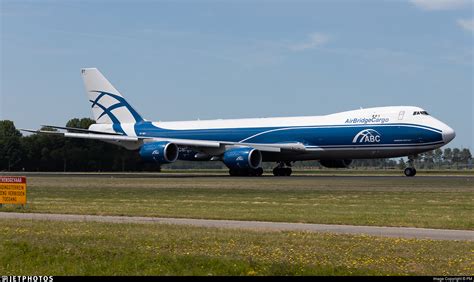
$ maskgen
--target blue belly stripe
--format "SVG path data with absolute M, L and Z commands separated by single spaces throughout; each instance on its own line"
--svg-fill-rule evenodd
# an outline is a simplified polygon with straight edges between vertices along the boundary
M 329 148 L 338 148 L 345 147 L 349 148 L 360 147 L 378 147 L 389 146 L 393 147 L 438 145 L 443 143 L 442 131 L 438 129 L 422 125 L 401 123 L 396 124 L 346 125 L 327 125 L 284 127 L 239 128 L 197 129 L 173 130 L 160 128 L 155 126 L 150 122 L 143 122 L 135 124 L 135 130 L 139 136 L 201 140 L 238 142 L 243 140 L 248 143 L 276 143 L 299 142 L 310 148 L 312 147 Z M 380 135 L 370 142 L 362 142 L 365 140 L 354 142 L 354 138 L 361 133 L 375 134 Z

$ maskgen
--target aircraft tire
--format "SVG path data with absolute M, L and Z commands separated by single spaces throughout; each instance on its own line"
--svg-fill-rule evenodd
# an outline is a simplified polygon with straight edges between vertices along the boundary
M 410 177 L 412 177 L 416 175 L 416 169 L 414 168 L 409 167 L 405 169 L 404 172 L 405 176 Z
M 273 169 L 273 175 L 276 176 L 281 176 L 280 172 L 281 170 L 281 169 L 277 167 Z
M 274 176 L 290 176 L 292 174 L 292 170 L 291 168 L 277 167 L 273 169 L 273 172 Z

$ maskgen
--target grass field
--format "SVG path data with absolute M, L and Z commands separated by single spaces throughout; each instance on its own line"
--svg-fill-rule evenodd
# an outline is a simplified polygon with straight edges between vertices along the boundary
M 279 178 L 272 177 L 250 178 L 208 177 L 165 177 L 155 178 L 151 175 L 140 178 L 114 177 L 86 177 L 82 176 L 66 177 L 49 176 L 28 178 L 28 206 L 24 209 L 8 206 L 3 206 L 2 211 L 112 215 L 123 215 L 251 220 L 343 224 L 385 226 L 402 226 L 474 230 L 473 204 L 474 200 L 474 178 L 468 177 L 451 178 L 395 177 L 386 178 L 376 177 L 301 177 Z
M 176 226 L 157 224 L 120 224 L 15 220 L 0 220 L 0 274 L 5 275 L 390 275 L 473 275 L 472 254 L 474 250 L 474 242 L 439 241 L 294 232 L 259 232 Z
M 88 222 L 69 222 L 14 220 L 2 219 L 0 223 L 0 273 L 6 275 L 279 275 L 473 275 L 474 242 L 407 239 L 303 232 L 264 232 L 151 224 L 119 224 Z M 235 178 L 216 176 L 183 177 L 179 176 L 160 177 L 150 174 L 124 176 L 99 174 L 92 176 L 45 175 L 28 177 L 28 205 L 25 209 L 5 205 L 0 211 L 114 215 L 128 215 L 325 223 L 390 226 L 405 226 L 462 229 L 474 229 L 473 214 L 474 186 L 472 177 L 445 178 L 365 177 L 343 177 Z

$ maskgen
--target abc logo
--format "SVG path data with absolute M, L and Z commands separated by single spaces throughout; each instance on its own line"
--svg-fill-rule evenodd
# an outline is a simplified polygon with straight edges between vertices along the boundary
M 361 131 L 353 138 L 353 139 L 352 143 L 379 143 L 381 140 L 381 134 L 376 131 L 372 129 L 366 129 Z

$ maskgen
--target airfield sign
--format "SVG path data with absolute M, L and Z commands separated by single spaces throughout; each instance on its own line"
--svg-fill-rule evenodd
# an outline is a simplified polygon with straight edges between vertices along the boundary
M 0 204 L 26 204 L 26 177 L 8 176 L 0 176 Z

